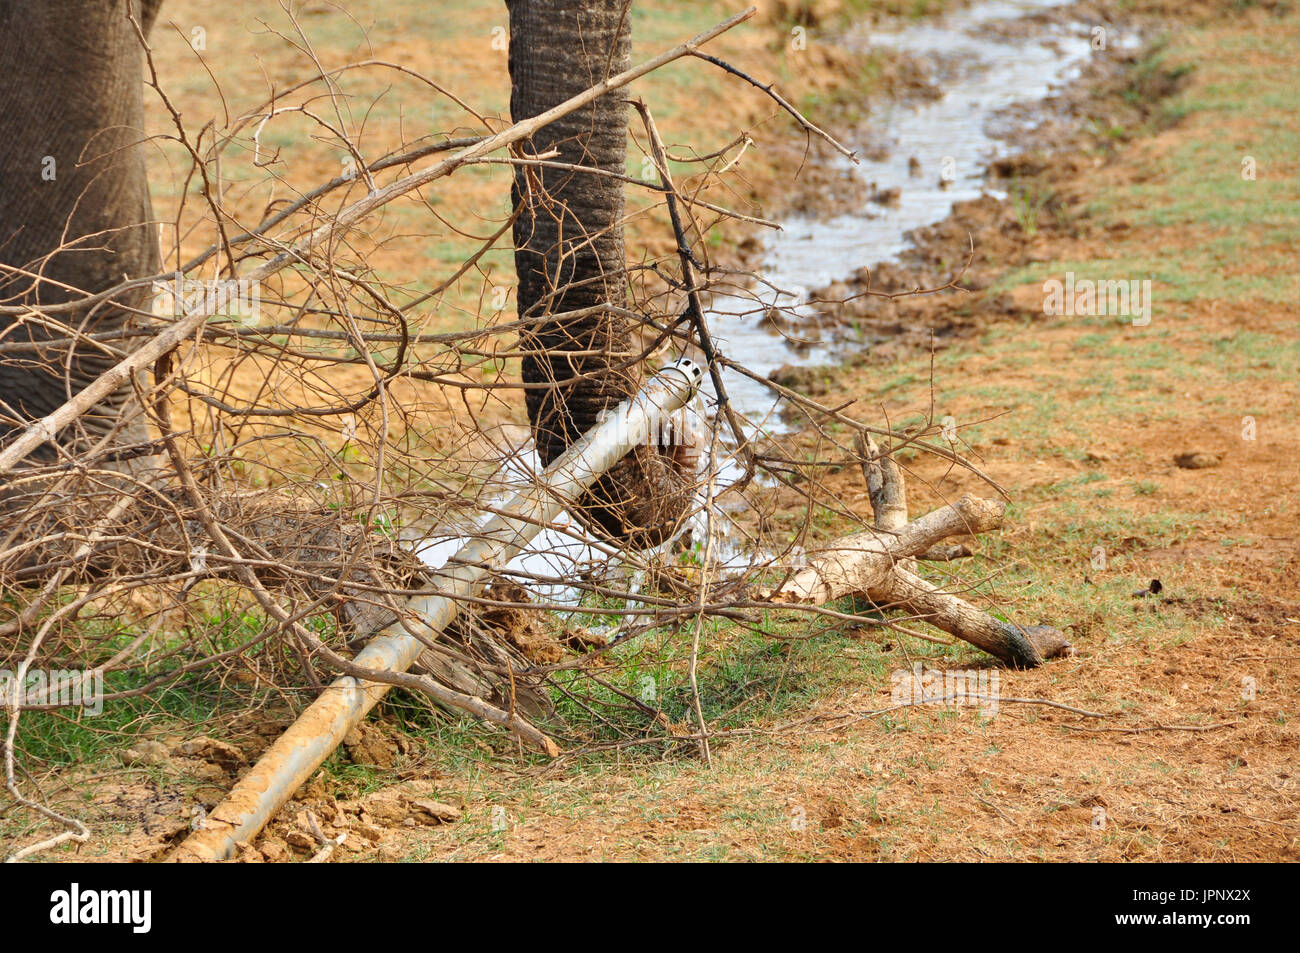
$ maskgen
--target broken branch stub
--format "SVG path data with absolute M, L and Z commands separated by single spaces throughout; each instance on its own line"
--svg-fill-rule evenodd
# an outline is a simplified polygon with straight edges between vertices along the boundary
M 889 452 L 882 453 L 870 434 L 860 430 L 856 435 L 855 442 L 863 475 L 867 485 L 874 514 L 875 529 L 895 534 L 907 524 L 908 512 L 905 483 L 898 463 Z M 929 561 L 949 561 L 971 555 L 971 550 L 964 544 L 950 545 L 935 545 L 914 558 Z M 913 561 L 906 568 L 915 569 Z
M 863 431 L 858 431 L 855 441 L 873 509 L 875 528 L 888 532 L 897 532 L 907 524 L 908 512 L 905 486 L 897 463 L 890 454 L 882 454 L 873 438 Z

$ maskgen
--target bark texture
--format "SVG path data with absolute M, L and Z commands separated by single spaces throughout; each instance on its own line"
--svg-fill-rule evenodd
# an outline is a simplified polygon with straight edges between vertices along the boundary
M 519 167 L 512 192 L 518 216 L 514 228 L 520 316 L 537 317 L 612 304 L 623 308 L 628 300 L 622 220 L 625 208 L 624 183 L 609 177 L 562 170 Z M 623 367 L 637 354 L 633 322 L 606 310 L 578 318 L 544 322 L 525 338 L 524 382 L 559 386 L 527 390 L 526 402 L 542 463 L 547 465 L 599 419 L 600 413 L 634 392 L 639 383 L 636 367 Z M 618 0 L 508 0 L 511 34 L 509 59 L 512 119 L 517 122 L 537 115 L 628 66 L 630 51 L 630 1 Z M 602 479 L 582 502 L 582 516 L 609 535 L 635 546 L 654 545 L 672 533 L 694 498 L 690 463 L 696 456 L 683 447 L 639 447 Z M 623 174 L 626 170 L 628 105 L 616 92 L 543 128 L 531 138 L 528 155 L 557 149 L 561 161 Z
M 868 437 L 859 436 L 858 448 L 873 510 L 875 529 L 841 538 L 814 555 L 807 566 L 791 576 L 776 589 L 759 594 L 772 602 L 822 605 L 844 596 L 861 595 L 883 608 L 895 608 L 922 619 L 1017 668 L 1034 667 L 1053 657 L 1073 655 L 1075 651 L 1061 631 L 1046 625 L 1024 626 L 997 618 L 916 574 L 917 558 L 955 559 L 955 548 L 938 546 L 947 537 L 991 531 L 1001 526 L 1005 504 L 968 495 L 910 522 L 907 517 L 906 489 L 902 470 L 888 453 L 882 453 Z

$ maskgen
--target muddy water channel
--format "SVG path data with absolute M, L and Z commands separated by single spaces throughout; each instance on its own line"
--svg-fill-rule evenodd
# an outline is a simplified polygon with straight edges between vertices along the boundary
M 885 46 L 927 63 L 939 89 L 937 98 L 891 105 L 870 114 L 857 140 L 870 146 L 870 157 L 844 163 L 846 173 L 872 184 L 862 205 L 828 219 L 791 218 L 779 232 L 767 232 L 759 272 L 767 283 L 740 296 L 713 295 L 708 319 L 720 351 L 752 370 L 765 374 L 781 364 L 817 366 L 836 361 L 834 344 L 794 346 L 770 329 L 762 317 L 773 307 L 790 315 L 808 314 L 807 293 L 867 267 L 894 260 L 907 248 L 909 231 L 945 219 L 955 204 L 987 194 L 1005 198 L 985 180 L 989 162 L 1016 153 L 1017 143 L 1002 118 L 1014 104 L 1019 130 L 1025 130 L 1025 111 L 1075 79 L 1092 53 L 1092 25 L 1054 17 L 1025 21 L 1025 17 L 1065 5 L 1065 0 L 988 0 L 941 18 L 885 30 L 852 29 L 839 42 L 856 51 Z M 608 547 L 595 546 L 575 523 L 544 530 L 508 570 L 530 578 L 529 588 L 538 599 L 573 605 L 580 593 L 565 583 L 584 567 L 611 562 Z M 726 370 L 724 381 L 734 406 L 754 432 L 776 433 L 784 429 L 772 391 L 742 375 Z M 735 571 L 761 557 L 726 544 L 726 514 L 702 512 L 690 529 L 696 540 L 712 535 L 719 543 L 712 558 Z M 536 455 L 526 447 L 504 462 L 499 476 L 502 500 L 527 482 L 536 471 Z M 424 540 L 420 554 L 433 567 L 441 566 L 465 540 L 458 533 Z M 735 464 L 722 451 L 711 468 L 714 486 L 727 484 L 736 474 Z M 629 566 L 620 587 L 635 593 L 643 580 Z M 714 401 L 707 384 L 694 412 L 707 416 Z M 1110 36 L 1105 41 L 1130 45 L 1132 38 Z
M 1018 144 L 1002 117 L 1015 104 L 1019 116 L 1078 77 L 1095 41 L 1092 24 L 1023 21 L 1026 16 L 1064 5 L 1063 0 L 989 0 L 936 20 L 910 25 L 893 32 L 852 30 L 842 43 L 855 50 L 886 46 L 928 64 L 942 95 L 931 101 L 895 105 L 870 114 L 861 141 L 870 145 L 873 158 L 860 158 L 856 166 L 842 159 L 848 173 L 874 186 L 867 193 L 885 197 L 826 220 L 789 219 L 782 231 L 767 233 L 760 272 L 771 285 L 746 298 L 714 296 L 711 328 L 726 356 L 764 374 L 781 364 L 820 365 L 836 360 L 832 346 L 793 347 L 759 320 L 768 307 L 801 312 L 810 289 L 823 287 L 862 268 L 893 261 L 907 248 L 909 231 L 947 218 L 955 204 L 989 194 L 1002 199 L 1005 195 L 989 185 L 984 172 L 992 161 L 1016 153 Z M 730 371 L 723 380 L 735 405 L 750 420 L 770 432 L 782 429 L 771 392 L 757 382 Z M 1135 38 L 1109 35 L 1104 42 L 1129 46 Z M 1015 128 L 1025 130 L 1023 118 Z

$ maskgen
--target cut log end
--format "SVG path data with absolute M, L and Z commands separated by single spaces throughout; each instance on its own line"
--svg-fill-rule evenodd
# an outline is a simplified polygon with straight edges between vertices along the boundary
M 1052 658 L 1075 656 L 1076 650 L 1060 630 L 1047 625 L 1021 626 L 1011 623 L 1005 623 L 1007 654 L 1003 661 L 1016 668 L 1033 668 Z

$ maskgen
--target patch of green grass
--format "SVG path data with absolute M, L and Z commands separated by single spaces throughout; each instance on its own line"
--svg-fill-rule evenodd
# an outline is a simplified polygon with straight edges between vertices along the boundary
M 1265 118 L 1280 111 L 1292 114 L 1300 105 L 1300 67 L 1289 59 L 1285 63 L 1250 55 L 1260 44 L 1241 41 L 1241 55 L 1197 59 L 1209 82 L 1199 85 L 1194 94 L 1176 94 L 1168 103 L 1181 121 L 1205 129 L 1205 135 L 1183 138 L 1171 154 L 1163 156 L 1146 178 L 1096 196 L 1085 209 L 1085 216 L 1104 222 L 1124 220 L 1136 225 L 1198 228 L 1198 241 L 1171 258 L 1163 249 L 1137 250 L 1105 264 L 1061 261 L 1019 269 L 1003 277 L 1002 285 L 1013 286 L 1072 270 L 1080 276 L 1105 269 L 1099 277 L 1150 278 L 1156 286 L 1157 300 L 1186 301 L 1201 298 L 1290 301 L 1300 292 L 1300 277 L 1290 268 L 1254 275 L 1224 273 L 1245 254 L 1259 254 L 1259 249 L 1293 247 L 1300 237 L 1300 184 L 1293 178 L 1269 173 L 1300 152 L 1300 134 L 1292 123 L 1279 126 Z M 1142 61 L 1134 72 L 1128 93 L 1136 101 L 1149 99 L 1151 88 L 1177 85 L 1189 70 L 1184 46 L 1176 55 L 1162 48 Z M 1217 130 L 1228 114 L 1257 131 L 1224 135 Z M 1248 156 L 1256 168 L 1253 180 L 1243 173 Z
M 1053 193 L 1031 182 L 1027 184 L 1014 181 L 1008 186 L 1008 192 L 1019 223 L 1026 235 L 1033 236 L 1038 233 L 1038 220 L 1043 210 L 1053 198 Z
M 184 725 L 202 724 L 210 719 L 227 699 L 211 683 L 191 674 L 144 695 L 104 701 L 102 712 L 96 715 L 89 709 L 67 708 L 49 712 L 25 712 L 19 721 L 16 744 L 28 770 L 40 765 L 50 769 L 99 763 L 143 736 L 165 725 L 174 729 Z M 129 692 L 146 684 L 152 678 L 139 671 L 107 673 L 104 677 L 103 693 Z

